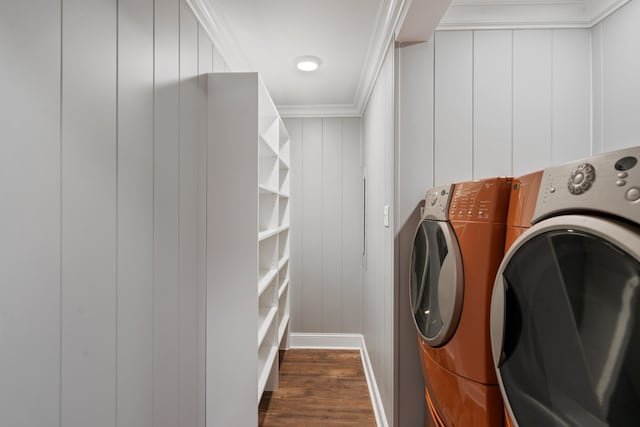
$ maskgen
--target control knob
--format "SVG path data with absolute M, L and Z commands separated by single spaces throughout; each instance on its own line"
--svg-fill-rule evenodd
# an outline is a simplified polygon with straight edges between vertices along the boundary
M 570 193 L 575 195 L 579 195 L 587 191 L 595 180 L 595 169 L 590 163 L 586 163 L 577 167 L 570 175 L 567 186 Z
M 432 207 L 436 205 L 438 199 L 439 193 L 437 192 L 432 192 L 429 198 L 429 203 Z

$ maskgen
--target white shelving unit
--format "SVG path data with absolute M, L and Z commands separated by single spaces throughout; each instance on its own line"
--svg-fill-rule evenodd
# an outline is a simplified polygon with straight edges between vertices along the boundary
M 290 142 L 288 134 L 259 76 L 254 73 L 217 73 L 208 75 L 207 286 L 207 426 L 234 425 L 258 425 L 258 405 L 264 391 L 278 388 L 278 349 L 287 349 L 289 326 L 289 210 L 289 164 Z

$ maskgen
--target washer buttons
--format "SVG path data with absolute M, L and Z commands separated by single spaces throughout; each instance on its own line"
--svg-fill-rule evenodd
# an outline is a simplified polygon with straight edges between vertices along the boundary
M 621 172 L 617 174 L 618 178 L 619 178 L 623 179 L 628 177 L 628 174 L 625 172 Z
M 633 187 L 628 189 L 625 196 L 627 200 L 631 202 L 635 202 L 639 200 L 640 198 L 640 189 L 637 187 Z
M 622 187 L 622 186 L 626 185 L 626 181 L 624 180 L 617 180 L 616 183 L 617 186 Z

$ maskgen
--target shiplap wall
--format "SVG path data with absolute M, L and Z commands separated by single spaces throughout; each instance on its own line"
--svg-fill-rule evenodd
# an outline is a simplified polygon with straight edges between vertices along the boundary
M 178 0 L 61 1 L 7 2 L 0 3 L 0 135 L 0 201 L 0 399 L 1 425 L 13 426 L 204 426 L 204 234 L 197 231 L 204 224 L 204 122 L 199 113 L 204 105 L 204 88 L 197 75 L 227 68 L 186 3 Z
M 362 331 L 382 401 L 388 425 L 393 425 L 394 413 L 394 321 L 395 317 L 394 306 L 394 201 L 394 130 L 394 50 L 390 47 L 377 79 L 363 116 L 363 145 L 364 173 L 367 179 L 366 200 L 366 260 L 363 275 L 362 306 L 363 312 L 363 322 Z M 390 207 L 389 227 L 384 227 L 383 212 L 385 204 Z
M 510 30 L 437 32 L 428 42 L 405 48 L 412 60 L 404 64 L 403 73 L 423 94 L 413 93 L 413 104 L 404 106 L 406 114 L 413 115 L 412 111 L 434 112 L 424 115 L 420 134 L 410 129 L 410 122 L 401 127 L 401 138 L 416 141 L 406 145 L 408 165 L 397 165 L 400 169 L 417 167 L 417 161 L 412 157 L 411 150 L 417 150 L 424 171 L 415 179 L 404 179 L 402 194 L 398 196 L 406 217 L 428 186 L 499 175 L 520 175 L 554 164 L 589 155 L 592 151 L 591 128 L 591 105 L 590 34 L 586 29 L 570 30 Z
M 593 103 L 594 119 L 593 124 L 594 152 L 602 152 L 640 145 L 640 121 L 638 117 L 640 110 L 640 64 L 640 25 L 640 1 L 631 1 L 592 29 L 593 63 Z
M 590 30 L 579 30 L 513 30 L 437 32 L 429 42 L 421 47 L 434 67 L 433 125 L 434 129 L 433 139 L 429 142 L 434 146 L 433 183 L 440 184 L 499 175 L 518 175 L 591 154 L 590 107 L 591 82 L 590 65 Z
M 291 118 L 283 120 L 291 139 L 291 332 L 361 333 L 362 328 L 362 296 L 361 273 L 362 231 L 362 206 L 361 135 L 359 118 Z

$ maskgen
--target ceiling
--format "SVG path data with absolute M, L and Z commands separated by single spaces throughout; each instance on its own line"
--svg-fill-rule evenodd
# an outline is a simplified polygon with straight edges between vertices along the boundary
M 390 42 L 409 43 L 427 40 L 435 30 L 464 30 L 518 28 L 589 28 L 630 0 L 187 0 L 233 71 L 258 71 L 283 117 L 358 116 L 362 114 Z M 318 56 L 322 62 L 318 71 L 307 73 L 295 69 L 295 58 L 306 55 Z
M 382 4 L 382 0 L 320 0 L 211 0 L 224 19 L 246 58 L 250 69 L 259 71 L 276 105 L 283 107 L 314 105 L 336 106 L 352 104 L 358 88 L 364 64 L 371 45 L 377 18 Z M 295 66 L 295 59 L 304 55 L 318 56 L 323 61 L 316 72 L 300 72 Z

